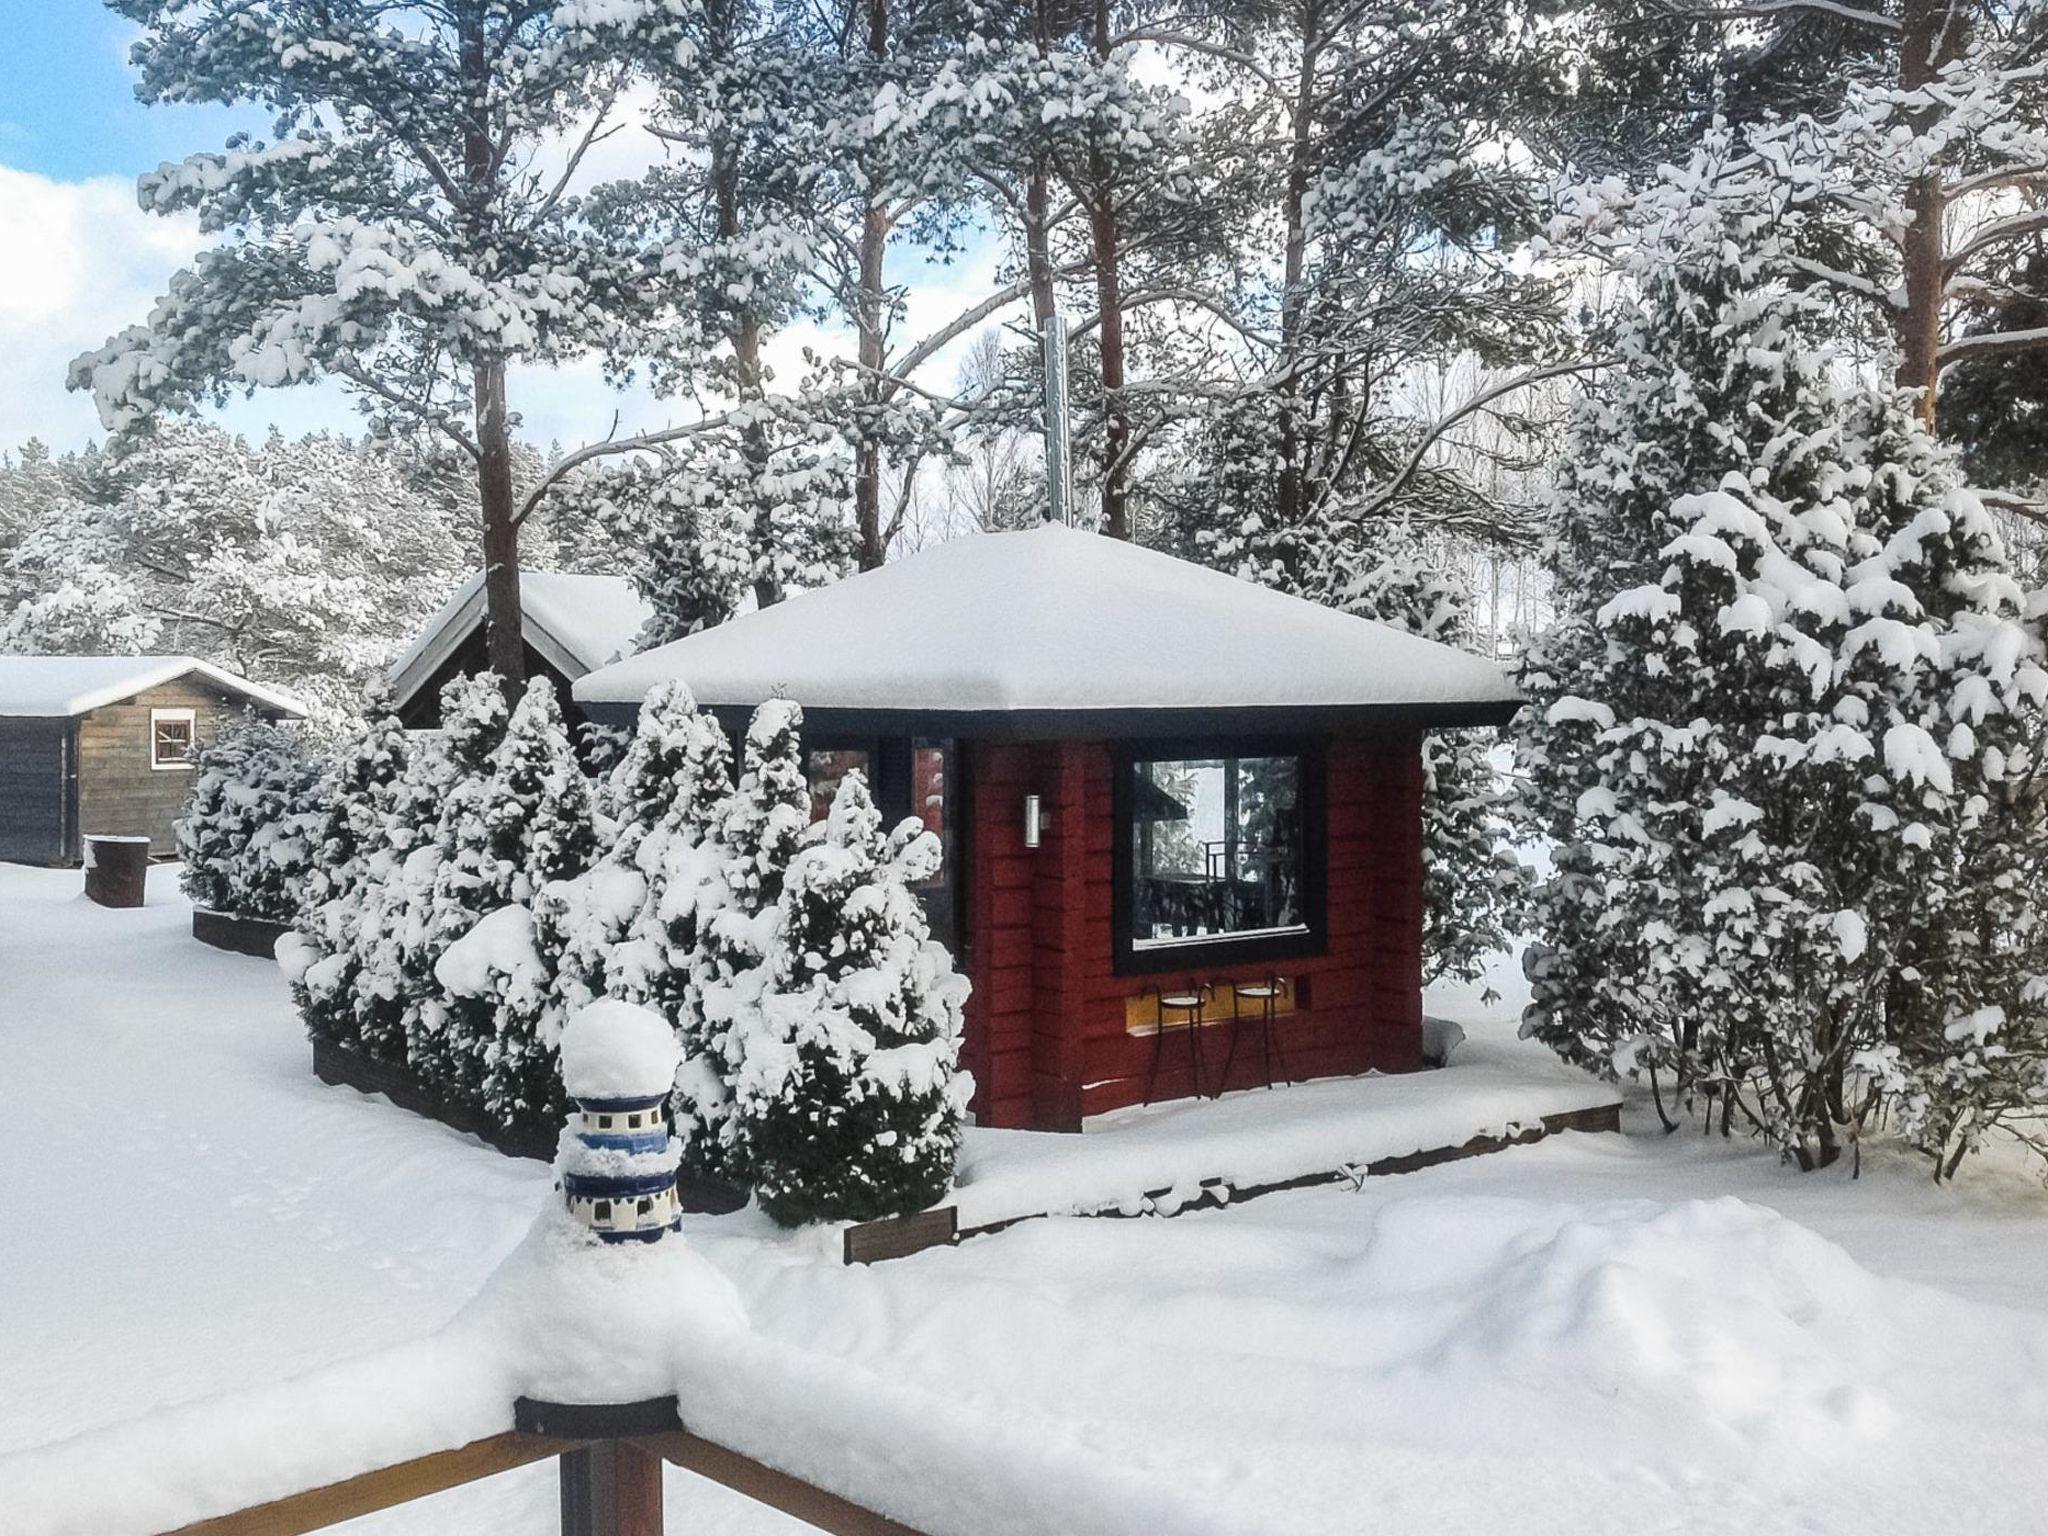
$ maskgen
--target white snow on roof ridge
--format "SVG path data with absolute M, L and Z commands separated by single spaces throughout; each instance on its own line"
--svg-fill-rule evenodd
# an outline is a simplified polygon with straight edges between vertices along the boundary
M 197 675 L 224 689 L 288 714 L 305 716 L 309 707 L 291 693 L 249 679 L 190 655 L 92 656 L 30 656 L 0 655 L 0 716 L 20 718 L 66 718 L 80 715 L 180 678 Z
M 651 610 L 629 579 L 615 575 L 524 569 L 520 572 L 523 631 L 528 642 L 571 677 L 579 676 L 630 654 Z M 483 575 L 472 571 L 385 673 L 401 698 L 407 697 L 425 681 L 484 618 Z
M 656 681 L 679 676 L 706 705 L 746 706 L 783 694 L 810 708 L 986 711 L 1478 705 L 1518 703 L 1519 693 L 1495 664 L 1477 656 L 1141 546 L 1051 524 L 1033 530 L 966 536 L 598 670 L 575 685 L 575 697 L 590 702 L 636 703 Z

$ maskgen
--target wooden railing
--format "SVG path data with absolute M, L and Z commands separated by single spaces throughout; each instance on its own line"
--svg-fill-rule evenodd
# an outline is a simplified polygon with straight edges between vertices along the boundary
M 663 1467 L 672 1464 L 834 1536 L 921 1536 L 920 1532 L 814 1485 L 684 1430 L 650 1435 L 577 1441 L 515 1430 L 183 1527 L 165 1536 L 298 1536 L 551 1458 L 560 1461 L 562 1536 L 663 1536 Z

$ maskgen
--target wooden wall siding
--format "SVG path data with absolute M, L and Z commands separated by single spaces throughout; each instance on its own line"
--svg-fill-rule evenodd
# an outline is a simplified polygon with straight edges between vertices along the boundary
M 440 725 L 440 692 L 448 682 L 459 676 L 474 676 L 489 669 L 485 631 L 479 624 L 413 694 L 397 701 L 396 713 L 402 725 L 410 729 L 437 729 Z M 582 745 L 582 729 L 589 720 L 570 694 L 574 680 L 553 666 L 529 643 L 522 648 L 528 677 L 547 675 L 552 682 L 565 720 L 570 727 L 572 742 Z
M 71 820 L 67 762 L 72 724 L 68 719 L 0 718 L 0 860 L 41 865 L 63 865 L 77 858 L 77 841 Z
M 192 770 L 157 770 L 152 768 L 150 712 L 160 708 L 192 708 L 195 713 L 195 743 L 202 747 L 213 739 L 222 720 L 240 712 L 244 701 L 185 680 L 176 680 L 83 715 L 78 720 L 78 815 L 80 830 L 86 834 L 149 836 L 152 857 L 176 854 L 175 824 L 190 786 Z
M 1127 999 L 1177 977 L 1116 977 L 1111 961 L 1111 753 L 1102 743 L 1017 744 L 975 743 L 970 745 L 977 808 L 968 877 L 970 999 L 965 1056 L 978 1081 L 974 1108 L 983 1125 L 1077 1131 L 1082 1118 L 1141 1101 L 1154 1043 L 1126 1029 Z M 1198 979 L 1252 982 L 1277 969 L 1301 984 L 1297 1010 L 1277 1021 L 1276 1036 L 1286 1075 L 1298 1078 L 1421 1067 L 1422 775 L 1419 737 L 1408 735 L 1332 743 L 1328 755 L 1327 952 L 1289 961 L 1201 967 Z M 1021 802 L 1027 792 L 1042 795 L 1051 819 L 1038 851 L 1022 847 Z M 1184 1097 L 1193 1091 L 1192 1075 L 1170 1041 L 1156 1097 Z M 1211 1087 L 1228 1045 L 1228 1025 L 1205 1030 L 1203 1043 Z M 1230 1087 L 1250 1087 L 1260 1074 L 1256 1053 L 1241 1052 Z

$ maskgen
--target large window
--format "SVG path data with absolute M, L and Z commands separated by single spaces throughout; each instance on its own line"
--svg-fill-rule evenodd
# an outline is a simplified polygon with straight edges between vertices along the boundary
M 1297 751 L 1257 750 L 1202 752 L 1182 749 L 1169 756 L 1134 755 L 1120 771 L 1118 898 L 1121 957 L 1130 970 L 1160 970 L 1201 963 L 1305 953 L 1314 948 L 1320 928 L 1319 829 L 1310 826 L 1319 791 L 1320 760 Z

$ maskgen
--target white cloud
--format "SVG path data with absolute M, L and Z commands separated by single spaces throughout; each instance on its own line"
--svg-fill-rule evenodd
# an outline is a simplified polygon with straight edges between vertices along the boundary
M 63 449 L 102 434 L 89 398 L 65 392 L 64 376 L 71 357 L 102 344 L 114 331 L 142 319 L 172 273 L 190 258 L 200 241 L 194 222 L 147 215 L 137 207 L 133 183 L 111 177 L 66 183 L 0 165 L 0 447 L 10 448 L 33 434 Z

